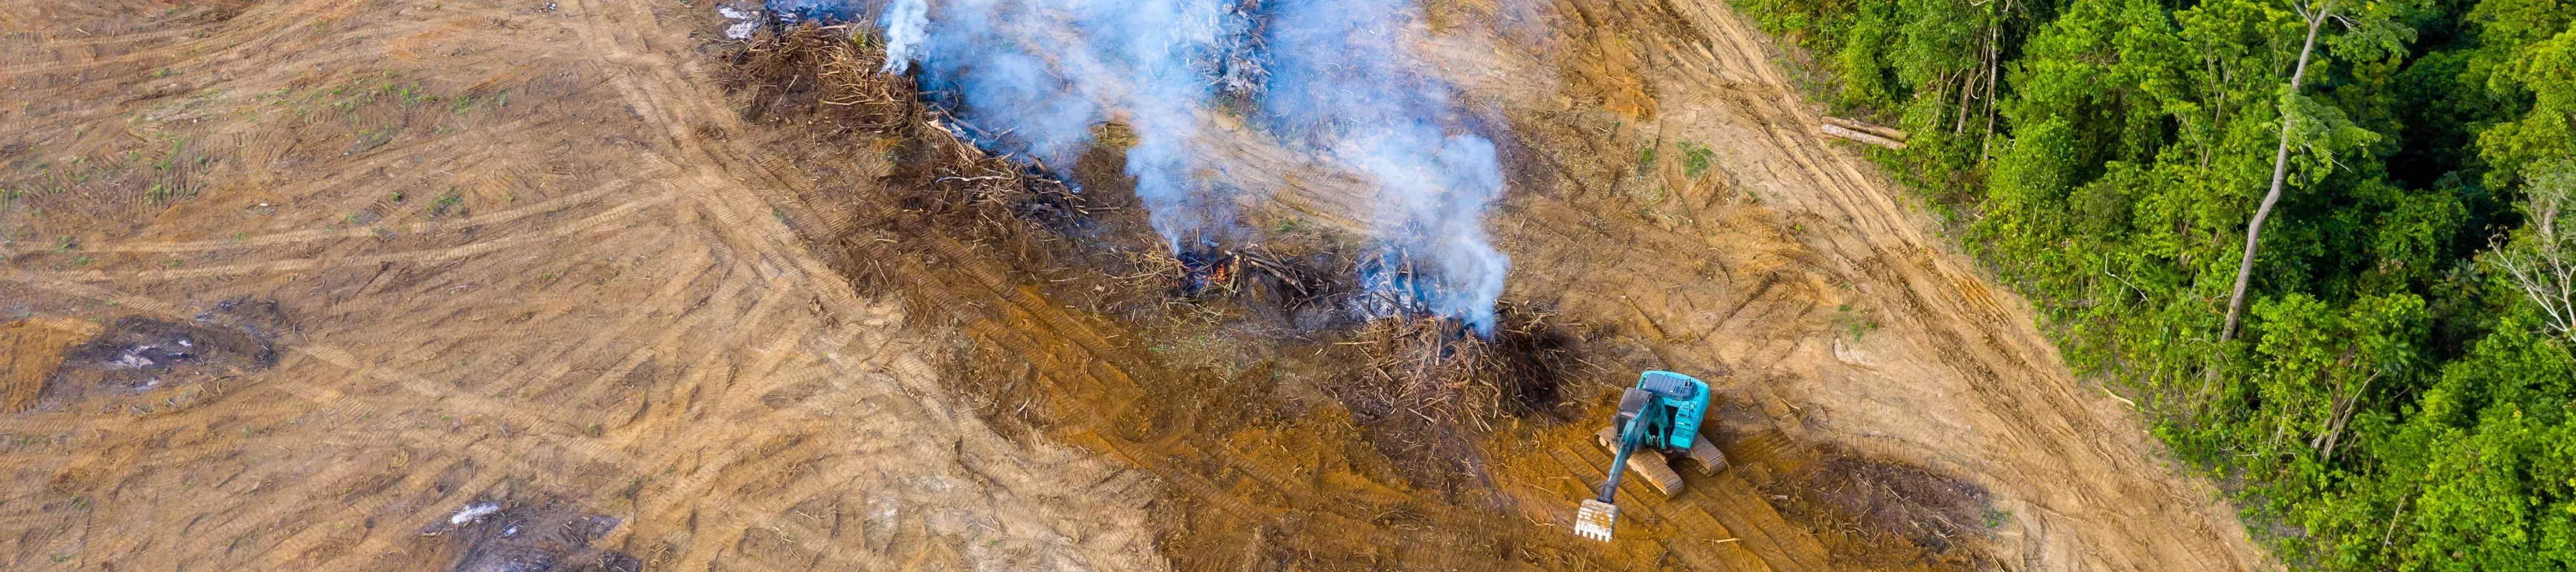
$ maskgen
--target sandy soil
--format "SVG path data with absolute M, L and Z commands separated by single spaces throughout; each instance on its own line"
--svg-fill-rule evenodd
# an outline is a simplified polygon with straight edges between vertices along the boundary
M 745 119 L 720 85 L 726 53 L 708 6 L 584 0 L 453 4 L 432 0 L 64 3 L 0 0 L 0 259 L 6 358 L 0 424 L 0 569 L 458 569 L 486 560 L 449 519 L 485 501 L 514 507 L 488 518 L 610 526 L 570 537 L 598 570 L 630 557 L 644 569 L 1773 569 L 2251 570 L 2272 568 L 2206 484 L 2178 472 L 2119 399 L 2066 372 L 2014 296 L 1991 287 L 1849 149 L 1827 144 L 1756 38 L 1717 1 L 1558 3 L 1533 19 L 1493 4 L 1436 2 L 1429 51 L 1510 134 L 1515 192 L 1492 225 L 1516 263 L 1508 299 L 1550 308 L 1608 368 L 1571 392 L 1566 423 L 1535 417 L 1483 439 L 1483 489 L 1465 494 L 1416 486 L 1345 412 L 1297 398 L 1299 387 L 1228 386 L 1168 347 L 1173 330 L 1103 309 L 1104 272 L 912 220 L 894 209 L 882 159 L 823 143 L 795 116 Z M 1641 364 L 1704 373 L 1724 388 L 1719 437 L 1739 466 L 1666 501 L 1637 491 L 1621 543 L 1590 545 L 1562 530 L 1608 456 L 1587 442 L 1598 393 Z M 1854 467 L 1901 467 L 1980 488 L 1989 526 L 1941 538 L 1844 531 L 1836 497 L 1804 498 L 1800 484 L 1853 481 Z M 274 361 L 207 357 L 198 370 L 141 370 L 123 391 L 25 391 L 36 373 L 83 365 L 75 345 L 135 315 L 275 348 Z M 1364 193 L 1326 178 L 1293 176 L 1256 208 L 1328 223 L 1350 220 Z M 1209 142 L 1249 173 L 1305 173 L 1304 158 L 1241 140 Z M 1254 415 L 1229 406 L 1247 390 L 1300 406 Z M 276 304 L 274 317 L 235 318 L 239 301 Z M 1691 167 L 1684 141 L 1712 150 Z M 1665 159 L 1639 170 L 1647 146 Z
M 0 307 L 19 316 L 109 321 L 131 314 L 184 322 L 236 295 L 275 300 L 287 318 L 273 368 L 206 382 L 213 397 L 158 411 L 65 402 L 0 419 L 0 569 L 433 570 L 449 565 L 448 542 L 418 532 L 479 499 L 569 497 L 626 522 L 602 541 L 658 569 L 1161 568 L 1141 506 L 1158 488 L 1142 476 L 1056 446 L 1003 440 L 945 398 L 928 340 L 898 332 L 899 309 L 857 297 L 772 210 L 783 173 L 709 138 L 737 128 L 731 112 L 690 79 L 697 59 L 685 29 L 656 28 L 658 5 L 581 2 L 478 4 L 322 0 L 225 4 L 11 2 L 0 10 L 10 188 L 26 191 L 6 208 L 8 266 L 0 275 Z M 152 200 L 153 184 L 190 187 L 194 198 Z

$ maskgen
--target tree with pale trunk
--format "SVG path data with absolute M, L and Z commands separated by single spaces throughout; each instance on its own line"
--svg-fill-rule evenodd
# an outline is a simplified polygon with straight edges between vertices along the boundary
M 2542 165 L 2528 177 L 2522 209 L 2527 219 L 2524 229 L 2496 248 L 2487 259 L 2489 266 L 2499 272 L 2513 288 L 2535 304 L 2541 311 L 2544 324 L 2560 336 L 2576 342 L 2576 221 L 2564 220 L 2576 207 L 2576 162 L 2561 160 Z
M 2292 3 L 2306 25 L 2305 38 L 2283 99 L 2280 135 L 2268 191 L 2248 224 L 2245 243 L 2220 337 L 2224 341 L 2232 339 L 2237 328 L 2258 248 L 2261 231 L 2272 210 L 2281 197 L 2288 169 L 2296 116 L 2292 111 L 2291 99 L 2296 98 L 2305 78 L 2323 25 L 2335 16 L 2338 0 L 2324 0 L 2318 3 Z
M 2315 159 L 2310 167 L 2335 168 L 2334 155 L 2341 151 L 2360 148 L 2383 137 L 2356 126 L 2336 107 L 2307 98 L 2301 93 L 2321 41 L 2330 45 L 2340 59 L 2365 60 L 2404 55 L 2404 43 L 2414 40 L 2414 31 L 2395 21 L 2393 16 L 2410 8 L 2407 3 L 2359 0 L 2358 9 L 2342 0 L 2317 0 L 2290 4 L 2305 26 L 2305 35 L 2296 64 L 2278 96 L 2281 126 L 2268 190 L 2247 226 L 2246 237 L 2220 337 L 2221 341 L 2232 340 L 2237 331 L 2265 223 L 2282 196 L 2291 171 L 2294 148 L 2305 147 Z M 2332 39 L 2322 37 L 2327 23 L 2339 24 L 2345 32 Z

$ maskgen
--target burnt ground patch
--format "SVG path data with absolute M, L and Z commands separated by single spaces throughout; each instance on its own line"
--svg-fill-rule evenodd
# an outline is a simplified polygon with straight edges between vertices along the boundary
M 519 499 L 494 497 L 474 500 L 422 528 L 422 536 L 444 540 L 450 559 L 445 572 L 640 572 L 644 567 L 638 559 L 620 552 L 590 546 L 621 523 L 619 518 L 585 512 L 578 503 L 554 498 Z
M 135 315 L 115 319 L 94 337 L 69 349 L 34 399 L 34 410 L 93 406 L 111 410 L 122 408 L 133 414 L 165 413 L 185 408 L 220 391 L 229 381 L 276 365 L 279 334 L 287 322 L 284 313 L 272 302 L 241 298 L 223 302 L 187 322 Z

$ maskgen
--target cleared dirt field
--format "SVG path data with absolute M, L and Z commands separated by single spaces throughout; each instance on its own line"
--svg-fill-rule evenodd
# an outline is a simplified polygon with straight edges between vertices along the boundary
M 0 526 L 0 567 L 12 570 L 478 570 L 537 561 L 562 570 L 1329 569 L 1770 569 L 2251 570 L 2272 568 L 2205 483 L 2172 466 L 2120 399 L 2066 372 L 2012 295 L 1990 285 L 1851 150 L 1827 144 L 1758 39 L 1716 0 L 1535 5 L 1435 2 L 1422 47 L 1508 137 L 1514 189 L 1490 225 L 1515 264 L 1506 299 L 1541 315 L 1578 363 L 1547 407 L 1450 440 L 1479 462 L 1433 477 L 1384 425 L 1331 392 L 1347 368 L 1330 337 L 1253 348 L 1226 304 L 1173 301 L 1135 270 L 1135 213 L 1120 204 L 1113 175 L 1095 175 L 1097 236 L 1021 222 L 972 225 L 918 204 L 899 149 L 923 136 L 859 133 L 797 92 L 813 71 L 742 72 L 747 46 L 718 39 L 711 5 L 580 0 L 484 3 L 344 1 L 0 3 L 0 320 Z M 1717 437 L 1737 465 L 1666 501 L 1636 488 L 1617 544 L 1582 542 L 1564 528 L 1609 456 L 1589 443 L 1607 394 L 1644 366 L 1698 373 L 1721 387 Z M 1229 156 L 1281 244 L 1327 240 L 1365 194 L 1254 138 L 1217 136 L 1206 147 Z

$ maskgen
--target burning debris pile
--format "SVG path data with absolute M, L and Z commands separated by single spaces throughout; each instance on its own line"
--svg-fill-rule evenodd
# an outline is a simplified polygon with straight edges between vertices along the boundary
M 1196 297 L 1220 291 L 1233 291 L 1242 261 L 1234 252 L 1203 246 L 1183 248 L 1174 258 L 1178 263 L 1179 276 L 1175 285 L 1175 293 L 1182 297 Z
M 884 180 L 907 191 L 897 208 L 934 214 L 935 224 L 974 221 L 986 237 L 1017 241 L 1004 217 L 1029 221 L 1080 241 L 1104 238 L 1083 229 L 1093 198 L 1064 178 L 1094 144 L 1117 149 L 1147 223 L 1163 241 L 1163 253 L 1127 253 L 1136 269 L 1170 277 L 1172 297 L 1191 300 L 1234 291 L 1245 278 L 1265 282 L 1292 313 L 1332 307 L 1332 324 L 1439 317 L 1465 322 L 1476 335 L 1493 336 L 1505 262 L 1482 234 L 1481 213 L 1502 185 L 1490 142 L 1446 130 L 1446 88 L 1426 82 L 1419 70 L 1378 60 L 1411 61 L 1386 40 L 1365 37 L 1413 24 L 1407 8 L 1370 4 L 1346 15 L 1299 4 L 1266 11 L 1251 3 L 1199 6 L 1193 1 L 1144 6 L 1140 11 L 1177 10 L 1183 14 L 1128 14 L 1100 6 L 1059 13 L 1005 1 L 968 2 L 936 9 L 897 2 L 884 8 L 882 35 L 817 23 L 767 27 L 731 57 L 736 72 L 725 86 L 743 99 L 745 119 L 805 121 L 818 139 L 866 140 L 863 146 L 900 155 Z M 1193 172 L 1216 168 L 1191 153 L 1198 115 L 1211 112 L 1204 91 L 1283 97 L 1330 94 L 1346 106 L 1272 105 L 1259 116 L 1269 132 L 1358 178 L 1374 181 L 1386 219 L 1348 243 L 1326 247 L 1328 260 L 1274 254 L 1262 236 L 1235 223 L 1236 198 Z M 1044 29 L 1084 37 L 1160 24 L 1185 27 L 1161 43 L 1096 47 L 1078 39 L 1062 53 L 1029 54 L 1032 44 L 976 51 Z M 1311 61 L 1329 50 L 1369 55 L 1372 78 L 1322 69 Z M 937 25 L 978 14 L 1027 20 L 971 22 L 965 37 L 942 36 Z M 1135 85 L 1110 85 L 1119 71 L 1146 73 Z M 1164 112 L 1192 117 L 1182 125 L 1156 119 Z M 1081 73 L 1055 80 L 1026 74 Z
M 993 217 L 1005 214 L 1046 225 L 1070 225 L 1084 216 L 1087 200 L 1048 172 L 1047 163 L 1037 159 L 990 153 L 970 142 L 988 135 L 934 107 L 924 105 L 912 80 L 907 76 L 885 72 L 885 50 L 865 44 L 871 38 L 846 26 L 810 23 L 778 27 L 739 45 L 731 60 L 735 65 L 723 84 L 728 91 L 745 97 L 743 114 L 746 121 L 773 118 L 803 122 L 815 139 L 894 146 L 903 156 L 886 178 L 909 191 L 897 208 L 929 214 L 946 223 L 965 222 L 987 227 L 1009 224 Z
M 1232 110 L 1282 147 L 1303 152 L 1317 166 L 1370 182 L 1377 211 L 1365 217 L 1368 248 L 1412 270 L 1403 280 L 1363 280 L 1363 286 L 1403 288 L 1429 314 L 1462 320 L 1480 334 L 1491 335 L 1508 262 L 1482 231 L 1482 217 L 1504 184 L 1494 144 L 1462 126 L 1474 123 L 1450 102 L 1453 91 L 1402 45 L 1405 37 L 1421 32 L 1422 16 L 1409 0 L 1322 0 L 1270 3 L 1235 0 L 1158 0 L 1149 2 L 974 0 L 931 4 L 923 0 L 894 0 L 880 19 L 892 55 L 882 70 L 914 70 L 932 101 L 978 129 L 966 134 L 971 141 L 1056 176 L 1097 139 L 1095 126 L 1115 122 L 1134 135 L 1124 150 L 1124 167 L 1153 227 L 1174 257 L 1253 239 L 1237 222 L 1241 189 L 1207 174 L 1227 168 L 1198 150 L 1215 114 Z
M 1147 322 L 1198 319 L 1236 320 L 1222 326 L 1184 326 L 1199 335 L 1236 336 L 1230 347 L 1254 348 L 1223 360 L 1241 364 L 1297 346 L 1299 358 L 1324 362 L 1312 384 L 1349 410 L 1381 451 L 1427 485 L 1449 487 L 1458 475 L 1478 473 L 1472 436 L 1489 432 L 1504 418 L 1555 413 L 1570 371 L 1576 340 L 1532 307 L 1496 302 L 1504 262 L 1483 241 L 1476 217 L 1406 223 L 1407 234 L 1339 235 L 1330 230 L 1256 237 L 1247 229 L 1191 227 L 1172 239 L 1134 162 L 1122 174 L 1137 178 L 1137 204 L 1115 193 L 1086 193 L 1057 177 L 1072 162 L 1116 162 L 1117 153 L 1056 156 L 1037 144 L 1000 144 L 1038 135 L 1023 126 L 959 119 L 975 112 L 971 96 L 924 94 L 919 90 L 964 89 L 955 83 L 889 72 L 903 66 L 872 44 L 878 38 L 842 27 L 810 24 L 772 29 L 740 45 L 728 90 L 745 101 L 745 117 L 790 126 L 858 153 L 879 153 L 893 161 L 877 174 L 886 194 L 857 201 L 888 216 L 849 228 L 898 233 L 844 242 L 904 241 L 900 235 L 927 230 L 1019 258 L 1020 269 L 1043 275 L 1072 260 L 1088 260 L 1095 278 L 1144 294 L 1106 312 L 1136 311 Z M 1423 191 L 1451 184 L 1439 167 L 1423 167 L 1422 178 L 1378 177 L 1390 193 Z M 1086 127 L 1112 149 L 1145 143 L 1146 134 L 1130 122 Z M 851 270 L 863 281 L 881 279 L 884 270 L 863 261 Z M 1102 173 L 1085 166 L 1078 180 L 1106 186 Z M 1466 186 L 1499 191 L 1498 177 Z M 1171 304 L 1189 304 L 1207 311 L 1171 313 Z M 1481 277 L 1463 281 L 1456 272 L 1468 267 Z M 1141 218 L 1127 204 L 1146 207 Z

